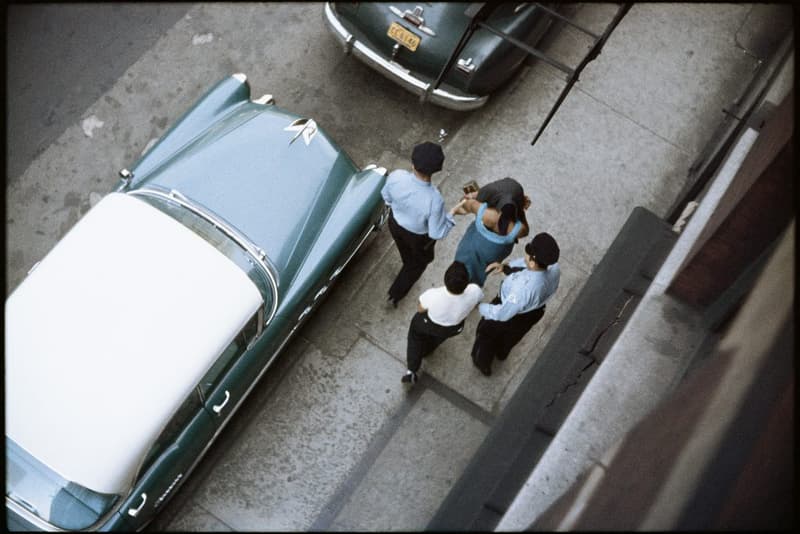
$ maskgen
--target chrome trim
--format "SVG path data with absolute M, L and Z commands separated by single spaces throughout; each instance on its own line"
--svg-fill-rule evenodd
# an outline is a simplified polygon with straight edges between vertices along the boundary
M 119 171 L 119 175 L 121 178 L 120 183 L 116 190 L 119 191 L 127 189 L 131 184 L 134 177 L 134 174 L 127 169 L 128 168 L 124 168 Z
M 467 74 L 471 74 L 475 70 L 476 66 L 472 61 L 472 57 L 466 59 L 460 58 L 457 62 L 456 67 L 461 71 Z
M 272 94 L 266 94 L 261 96 L 261 97 L 257 99 L 252 101 L 253 103 L 265 105 L 272 105 L 276 102 L 275 101 Z
M 164 492 L 155 502 L 153 506 L 154 510 L 160 506 L 165 500 L 171 492 L 183 477 L 183 473 L 179 473 L 177 476 Z
M 390 211 L 390 207 L 385 204 L 379 216 L 378 221 L 372 230 L 377 231 L 385 224 L 389 217 Z
M 401 19 L 409 22 L 419 29 L 421 31 L 432 37 L 436 36 L 435 31 L 424 25 L 424 19 L 422 16 L 424 10 L 422 6 L 418 5 L 412 11 L 406 10 L 402 12 L 397 8 L 393 6 L 389 6 L 390 11 Z
M 288 126 L 284 128 L 284 131 L 293 131 L 297 132 L 289 142 L 290 146 L 301 134 L 307 147 L 318 131 L 317 123 L 312 119 L 304 118 L 293 120 Z
M 298 317 L 297 321 L 298 323 L 300 322 L 312 311 L 313 307 L 313 302 L 312 305 L 307 306 L 303 311 Z
M 318 291 L 313 300 L 315 301 L 320 297 L 327 291 L 328 287 L 329 286 L 325 285 Z
M 343 43 L 352 42 L 352 53 L 369 66 L 412 93 L 419 95 L 436 104 L 449 109 L 464 111 L 475 109 L 484 105 L 488 99 L 488 95 L 481 96 L 473 95 L 461 95 L 439 88 L 429 93 L 431 84 L 423 81 L 411 74 L 407 69 L 396 63 L 385 59 L 356 38 L 345 29 L 332 10 L 330 2 L 326 2 L 324 9 L 325 19 L 335 36 Z
M 350 54 L 352 50 L 355 40 L 354 38 L 351 34 L 345 41 L 344 46 L 345 54 Z
M 12 499 L 12 498 L 6 495 L 6 508 L 11 510 L 25 520 L 44 531 L 66 532 L 66 530 L 58 527 L 44 520 Z
M 150 186 L 134 190 L 126 193 L 135 196 L 148 196 L 165 199 L 179 204 L 209 222 L 233 240 L 251 256 L 267 275 L 271 283 L 272 299 L 272 305 L 264 324 L 270 322 L 276 312 L 278 301 L 278 295 L 277 290 L 279 282 L 277 271 L 267 256 L 265 252 L 232 225 L 209 210 L 189 199 L 177 191 L 173 190 L 168 192 L 164 189 L 156 186 Z
M 140 496 L 142 499 L 142 501 L 138 508 L 129 508 L 127 514 L 128 512 L 128 515 L 135 518 L 143 508 L 147 501 L 147 495 L 144 491 Z
M 221 411 L 229 401 L 230 399 L 230 394 L 228 390 L 225 390 L 225 399 L 221 404 L 212 406 L 212 408 L 213 412 L 217 414 L 218 416 L 221 415 Z
M 369 164 L 362 169 L 361 168 L 362 171 L 373 170 L 378 173 L 385 176 L 387 174 L 387 170 L 385 167 L 379 166 L 376 164 Z

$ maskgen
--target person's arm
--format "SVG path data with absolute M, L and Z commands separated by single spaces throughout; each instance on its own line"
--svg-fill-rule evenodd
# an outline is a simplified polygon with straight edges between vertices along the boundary
M 498 274 L 502 272 L 506 274 L 506 269 L 509 267 L 501 262 L 492 262 L 486 267 L 485 272 L 489 274 Z
M 381 190 L 381 194 L 386 205 L 391 206 L 391 198 L 390 187 L 392 182 L 388 178 Z
M 484 297 L 484 293 L 481 287 L 474 283 L 470 283 L 468 286 L 474 293 L 474 299 L 472 307 L 474 307 L 478 305 Z
M 463 197 L 459 202 L 450 209 L 450 215 L 463 215 L 469 212 L 464 208 L 464 204 L 467 199 Z
M 522 308 L 521 304 L 517 302 L 517 300 L 513 295 L 509 295 L 502 303 L 495 305 L 487 303 L 481 303 L 479 306 L 479 312 L 486 319 L 498 321 L 506 321 L 510 319 L 520 312 Z
M 529 235 L 530 230 L 527 221 L 524 216 L 524 211 L 520 220 L 521 226 L 519 233 L 517 234 L 517 238 L 523 238 Z
M 518 260 L 513 260 L 513 261 L 508 264 L 504 264 L 501 262 L 494 262 L 490 264 L 486 267 L 485 271 L 490 274 L 498 274 L 501 272 L 506 275 L 523 270 L 526 267 L 522 266 L 513 266 L 510 264 L 515 262 Z
M 427 311 L 430 304 L 430 300 L 433 292 L 433 288 L 426 290 L 418 297 L 418 304 L 417 309 L 419 313 L 423 313 Z
M 428 220 L 428 234 L 431 239 L 438 240 L 444 238 L 455 225 L 455 221 L 452 212 L 445 209 L 444 203 L 442 198 L 439 196 L 433 203 L 431 213 Z
M 475 199 L 465 199 L 462 207 L 469 213 L 477 214 L 482 202 Z

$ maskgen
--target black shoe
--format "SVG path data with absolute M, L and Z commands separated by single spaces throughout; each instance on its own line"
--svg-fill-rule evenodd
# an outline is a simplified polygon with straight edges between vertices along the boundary
M 415 372 L 408 370 L 405 375 L 401 378 L 401 382 L 406 383 L 414 384 L 417 382 L 418 378 L 417 374 Z
M 398 299 L 392 298 L 394 297 L 389 296 L 387 300 L 387 302 L 390 302 L 395 309 L 398 307 Z

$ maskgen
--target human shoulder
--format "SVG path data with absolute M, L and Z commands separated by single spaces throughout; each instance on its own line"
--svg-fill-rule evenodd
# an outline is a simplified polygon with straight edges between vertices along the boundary
M 557 279 L 560 278 L 561 270 L 560 271 L 560 266 L 557 262 L 553 264 L 549 265 L 547 269 L 547 275 L 551 278 Z
M 431 301 L 440 299 L 442 293 L 445 289 L 443 285 L 440 287 L 436 287 L 430 288 L 426 290 L 421 294 L 419 298 L 423 305 L 427 302 L 430 303 Z
M 464 293 L 468 299 L 477 301 L 483 298 L 483 292 L 482 288 L 478 285 L 474 283 L 469 283 L 465 289 Z
M 387 180 L 394 181 L 406 179 L 409 177 L 413 177 L 413 174 L 407 170 L 403 169 L 395 169 L 388 174 Z

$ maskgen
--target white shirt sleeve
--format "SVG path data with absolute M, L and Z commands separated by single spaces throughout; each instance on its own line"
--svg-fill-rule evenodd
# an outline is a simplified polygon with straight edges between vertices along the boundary
M 465 290 L 469 297 L 470 309 L 474 308 L 483 298 L 485 296 L 481 287 L 474 283 L 470 283 Z
M 430 288 L 422 293 L 419 298 L 419 303 L 425 308 L 429 310 L 435 299 L 435 294 L 436 288 Z

